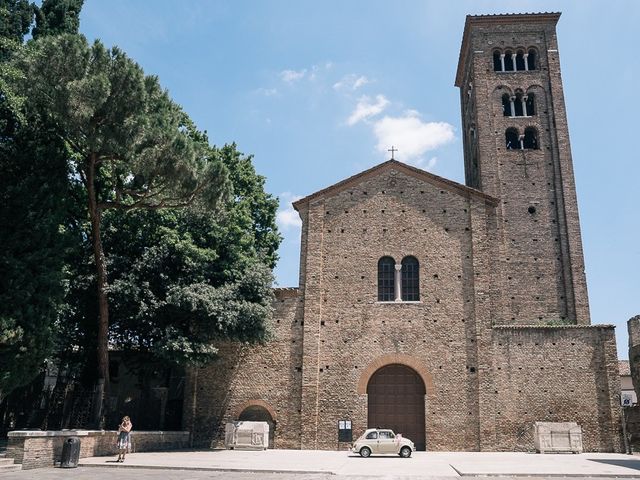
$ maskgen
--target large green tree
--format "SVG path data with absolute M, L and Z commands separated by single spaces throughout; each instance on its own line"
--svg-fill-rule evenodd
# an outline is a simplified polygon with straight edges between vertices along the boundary
M 68 148 L 70 174 L 79 180 L 85 189 L 95 272 L 98 309 L 96 408 L 93 415 L 93 424 L 99 423 L 108 375 L 108 345 L 109 311 L 107 271 L 101 230 L 103 213 L 109 210 L 130 211 L 188 207 L 200 202 L 204 207 L 215 209 L 227 195 L 229 188 L 226 168 L 209 147 L 203 135 L 195 129 L 188 117 L 160 86 L 156 77 L 145 76 L 141 68 L 117 48 L 107 49 L 97 40 L 92 46 L 80 35 L 45 36 L 31 43 L 11 60 L 11 68 L 19 73 L 4 78 L 14 94 L 22 96 L 22 108 L 26 115 L 38 115 L 45 118 Z
M 198 207 L 175 211 L 110 212 L 104 219 L 105 243 L 110 261 L 111 283 L 110 294 L 113 317 L 111 339 L 120 348 L 151 352 L 157 357 L 175 363 L 205 363 L 215 357 L 216 351 L 212 341 L 223 339 L 258 342 L 269 337 L 268 321 L 271 317 L 272 289 L 272 269 L 280 239 L 275 224 L 277 200 L 264 192 L 264 178 L 256 174 L 250 157 L 241 155 L 232 144 L 217 151 L 228 170 L 233 189 L 232 199 L 223 211 L 213 212 Z
M 65 293 L 65 259 L 70 240 L 70 233 L 73 187 L 67 166 L 68 150 L 56 131 L 45 123 L 38 114 L 23 112 L 19 94 L 9 87 L 19 74 L 10 61 L 12 57 L 19 54 L 34 21 L 34 13 L 39 9 L 25 0 L 0 0 L 0 172 L 0 269 L 3 273 L 0 277 L 0 398 L 15 388 L 31 381 L 40 370 L 45 359 L 51 354 L 55 339 L 55 324 L 58 320 Z M 49 16 L 48 27 L 38 20 L 41 36 L 49 35 L 50 31 L 76 33 L 80 1 L 75 1 L 78 11 L 66 10 L 63 15 Z M 55 9 L 58 0 L 45 0 L 42 5 L 43 12 Z

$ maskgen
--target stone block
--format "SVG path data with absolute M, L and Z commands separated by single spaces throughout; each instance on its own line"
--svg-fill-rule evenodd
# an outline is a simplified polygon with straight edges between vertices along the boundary
M 582 436 L 582 429 L 576 422 L 536 422 L 534 425 L 534 439 L 536 451 L 540 453 L 583 453 Z

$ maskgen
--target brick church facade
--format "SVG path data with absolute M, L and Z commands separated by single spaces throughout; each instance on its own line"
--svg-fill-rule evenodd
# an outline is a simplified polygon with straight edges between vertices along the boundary
M 275 289 L 274 340 L 264 346 L 221 345 L 221 361 L 189 372 L 185 389 L 185 427 L 192 431 L 195 446 L 215 446 L 223 437 L 225 421 L 240 419 L 267 419 L 275 428 L 271 444 L 276 448 L 329 449 L 347 448 L 338 439 L 339 421 L 350 420 L 355 438 L 369 426 L 390 427 L 412 439 L 420 449 L 482 451 L 528 448 L 531 444 L 531 428 L 534 421 L 576 421 L 583 429 L 585 451 L 621 451 L 617 356 L 613 325 L 591 325 L 574 180 L 555 26 L 560 13 L 467 16 L 455 84 L 460 88 L 466 186 L 391 160 L 295 202 L 302 221 L 299 288 Z

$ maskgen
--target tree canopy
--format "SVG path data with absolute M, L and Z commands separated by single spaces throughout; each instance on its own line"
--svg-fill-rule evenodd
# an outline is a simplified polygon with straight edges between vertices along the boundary
M 203 363 L 215 357 L 214 340 L 264 341 L 269 337 L 272 273 L 280 238 L 275 226 L 277 200 L 264 192 L 264 179 L 255 173 L 251 157 L 242 155 L 233 144 L 215 148 L 162 87 L 156 77 L 145 75 L 141 68 L 117 47 L 107 48 L 98 41 L 91 44 L 77 32 L 82 0 L 45 0 L 40 9 L 20 0 L 0 0 L 0 18 L 10 18 L 3 31 L 0 76 L 0 158 L 5 176 L 0 180 L 3 208 L 0 214 L 4 235 L 0 263 L 9 273 L 0 290 L 0 362 L 9 366 L 22 362 L 23 369 L 10 367 L 8 376 L 18 373 L 26 382 L 54 347 L 93 358 L 101 397 L 108 378 L 108 347 L 149 352 L 173 363 Z M 0 391 L 18 384 L 0 377 Z M 22 44 L 35 16 L 33 39 Z M 19 242 L 29 235 L 31 242 Z

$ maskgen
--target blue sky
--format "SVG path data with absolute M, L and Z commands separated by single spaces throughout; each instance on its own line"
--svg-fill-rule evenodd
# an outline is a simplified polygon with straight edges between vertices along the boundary
M 208 131 L 212 142 L 219 145 L 235 141 L 243 152 L 253 154 L 257 171 L 267 178 L 267 190 L 280 198 L 279 224 L 284 237 L 276 274 L 279 286 L 297 286 L 300 230 L 297 215 L 290 209 L 290 201 L 318 190 L 389 158 L 386 149 L 393 143 L 399 148 L 396 158 L 458 182 L 464 182 L 458 89 L 453 86 L 465 16 L 471 14 L 561 11 L 558 36 L 583 236 L 592 322 L 616 324 L 619 358 L 627 358 L 626 320 L 640 311 L 640 221 L 639 205 L 640 155 L 634 140 L 640 113 L 638 31 L 640 4 L 637 0 L 599 1 L 426 1 L 334 1 L 153 0 L 85 0 L 80 29 L 89 39 L 99 38 L 108 46 L 119 45 L 150 74 L 155 74 L 201 128 Z

